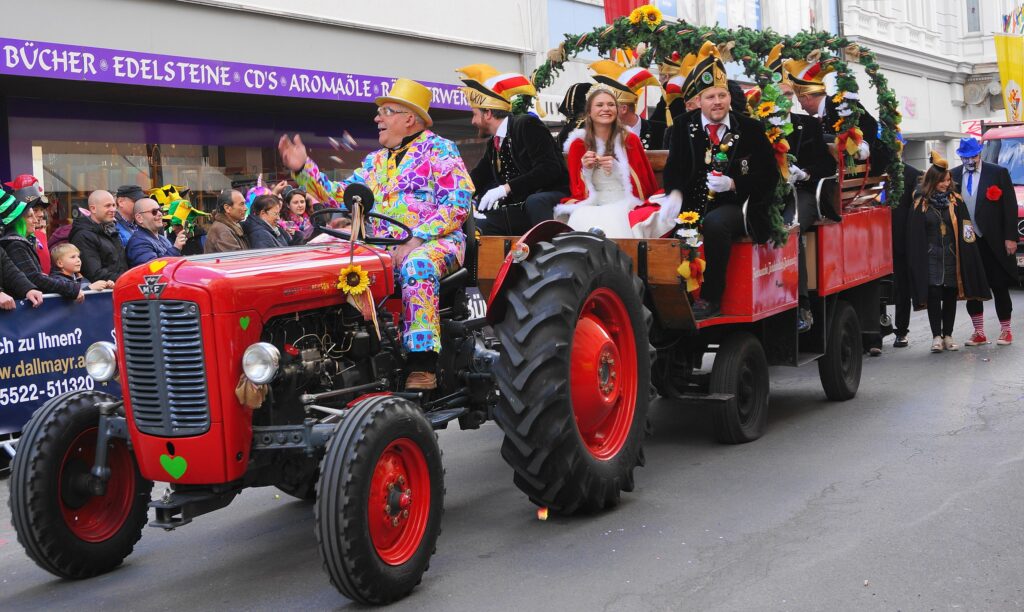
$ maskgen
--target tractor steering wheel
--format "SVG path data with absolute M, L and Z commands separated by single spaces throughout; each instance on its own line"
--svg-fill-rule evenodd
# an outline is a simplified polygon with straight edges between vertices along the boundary
M 350 211 L 357 202 L 365 206 L 364 219 L 375 218 L 397 227 L 404 231 L 404 236 L 397 238 L 386 236 L 368 236 L 362 241 L 367 244 L 383 246 L 401 245 L 410 241 L 412 237 L 411 229 L 396 219 L 370 211 L 374 201 L 374 194 L 368 187 L 360 183 L 354 183 L 346 188 L 343 201 Z M 314 212 L 310 216 L 310 221 L 314 227 L 314 234 L 321 233 L 347 241 L 351 241 L 351 233 L 331 228 L 318 222 L 317 218 L 336 215 L 344 211 L 334 208 L 324 208 Z

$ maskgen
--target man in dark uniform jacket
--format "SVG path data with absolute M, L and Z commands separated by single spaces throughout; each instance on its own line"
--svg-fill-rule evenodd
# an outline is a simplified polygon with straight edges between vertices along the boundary
M 918 188 L 922 175 L 921 171 L 904 162 L 904 190 L 897 207 L 892 210 L 893 270 L 895 315 L 894 328 L 895 338 L 893 346 L 899 348 L 908 346 L 909 323 L 912 306 L 912 297 L 907 254 L 907 226 L 908 216 L 913 207 L 914 195 Z
M 978 241 L 978 249 L 987 280 L 993 294 L 997 316 L 1000 323 L 1000 334 L 997 339 L 997 345 L 1008 345 L 1013 342 L 1010 326 L 1012 307 L 1009 288 L 1019 285 L 1015 255 L 1017 244 L 1017 215 L 1018 205 L 1011 177 L 1007 169 L 996 164 L 981 161 L 982 144 L 977 140 L 969 137 L 961 140 L 957 154 L 964 163 L 951 171 L 952 177 L 970 213 Z M 984 306 L 981 300 L 968 300 L 966 306 L 974 327 L 974 335 L 964 344 L 971 346 L 989 343 L 983 329 Z
M 550 132 L 538 118 L 531 114 L 511 115 L 511 98 L 516 95 L 538 96 L 536 91 L 526 76 L 500 72 L 486 64 L 476 64 L 457 69 L 465 75 L 463 90 L 472 109 L 472 125 L 478 129 L 480 136 L 491 140 L 482 158 L 470 172 L 478 200 L 477 209 L 485 218 L 477 218 L 477 229 L 484 235 L 521 235 L 537 224 L 553 218 L 553 207 L 569 192 L 567 167 L 563 156 Z
M 824 133 L 831 143 L 837 133 L 835 126 L 840 118 L 839 111 L 851 108 L 860 108 L 861 112 L 858 124 L 864 139 L 859 145 L 855 158 L 859 161 L 869 160 L 870 165 L 869 176 L 877 176 L 885 173 L 893 158 L 891 150 L 878 137 L 878 123 L 850 93 L 839 104 L 834 101 L 832 96 L 827 96 L 824 81 L 825 76 L 834 70 L 830 62 L 812 61 L 790 59 L 783 62 L 784 69 L 790 74 L 798 101 L 803 109 L 809 114 L 819 119 Z
M 790 119 L 794 130 L 787 138 L 790 148 L 789 152 L 796 160 L 789 168 L 789 180 L 794 188 L 794 200 L 789 203 L 784 213 L 785 222 L 792 223 L 795 218 L 799 224 L 801 235 L 799 245 L 799 304 L 798 331 L 805 332 L 813 326 L 808 289 L 808 268 L 806 260 L 805 235 L 819 218 L 818 187 L 821 180 L 835 175 L 837 166 L 835 159 L 830 152 L 826 143 L 820 121 L 809 115 L 790 113 Z M 792 99 L 795 91 L 789 72 L 784 69 L 782 57 L 783 44 L 779 43 L 770 51 L 765 63 L 767 68 L 780 75 L 779 87 L 783 94 Z
M 666 126 L 672 126 L 673 118 L 686 112 L 685 101 L 682 97 L 682 89 L 684 80 L 692 66 L 688 66 L 685 73 L 682 72 L 682 62 L 678 52 L 673 52 L 671 57 L 665 59 L 659 66 L 658 78 L 663 90 L 663 96 L 658 102 L 651 116 L 653 121 L 660 122 Z M 663 141 L 664 146 L 668 141 Z
M 728 91 L 725 69 L 713 43 L 706 42 L 700 51 L 694 73 L 701 108 L 686 115 L 675 125 L 664 175 L 665 191 L 669 194 L 662 204 L 661 214 L 675 216 L 682 207 L 700 212 L 703 217 L 704 249 L 707 263 L 700 298 L 693 303 L 696 318 L 708 318 L 718 313 L 725 284 L 727 267 L 733 240 L 748 233 L 758 243 L 767 242 L 770 232 L 769 205 L 780 177 L 773 150 L 760 122 L 730 111 L 731 98 Z M 723 164 L 712 164 L 712 157 L 722 152 L 728 160 Z M 745 222 L 743 208 L 745 202 L 747 207 Z
M 648 86 L 659 86 L 658 80 L 647 69 L 638 67 L 626 68 L 610 60 L 599 60 L 588 67 L 594 72 L 593 79 L 611 88 L 618 103 L 620 123 L 639 137 L 645 149 L 662 149 L 666 124 L 661 121 L 653 121 L 642 118 L 636 113 L 636 106 L 639 100 L 638 93 Z

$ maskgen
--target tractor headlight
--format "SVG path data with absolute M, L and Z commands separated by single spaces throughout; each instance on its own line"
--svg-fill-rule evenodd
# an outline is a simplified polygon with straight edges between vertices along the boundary
M 253 383 L 260 384 L 269 383 L 277 373 L 281 354 L 276 346 L 265 342 L 258 342 L 248 347 L 244 353 L 242 362 L 243 372 Z
M 117 359 L 115 346 L 110 342 L 102 341 L 91 344 L 85 353 L 85 367 L 89 376 L 98 382 L 106 382 L 111 380 L 117 375 Z

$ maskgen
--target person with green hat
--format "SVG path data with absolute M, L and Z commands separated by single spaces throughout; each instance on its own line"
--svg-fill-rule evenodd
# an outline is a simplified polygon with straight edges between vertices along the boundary
M 4 272 L 4 287 L 8 287 L 7 270 L 8 266 L 17 271 L 24 278 L 25 284 L 16 276 L 11 278 L 12 289 L 18 294 L 25 295 L 35 304 L 34 296 L 29 296 L 34 290 L 41 304 L 42 292 L 60 294 L 71 299 L 84 299 L 84 295 L 77 283 L 48 276 L 42 272 L 36 246 L 35 237 L 29 222 L 30 218 L 34 218 L 33 212 L 27 203 L 16 198 L 13 194 L 4 193 L 0 198 L 0 224 L 3 228 L 3 234 L 0 238 L 0 245 L 5 253 Z M 3 303 L 5 299 L 0 298 L 0 307 L 7 308 Z

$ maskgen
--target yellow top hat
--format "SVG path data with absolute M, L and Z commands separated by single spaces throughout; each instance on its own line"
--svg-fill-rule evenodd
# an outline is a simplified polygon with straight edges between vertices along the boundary
M 782 65 L 785 71 L 789 73 L 794 88 L 799 95 L 824 94 L 826 90 L 824 83 L 825 76 L 835 70 L 831 60 L 822 61 L 817 58 L 818 52 L 814 52 L 809 58 L 804 60 L 790 59 L 783 61 Z
M 471 107 L 481 109 L 489 109 L 500 110 L 507 112 L 511 110 L 511 99 L 517 95 L 526 95 L 537 97 L 537 92 L 532 82 L 523 74 L 508 72 L 501 72 L 488 64 L 474 64 L 456 69 L 466 77 L 461 79 L 465 85 L 462 89 Z
M 380 106 L 387 102 L 392 102 L 407 107 L 423 120 L 427 128 L 431 127 L 433 122 L 428 112 L 432 98 L 432 94 L 428 88 L 418 82 L 404 78 L 399 78 L 393 84 L 387 96 L 382 96 L 375 99 L 375 104 Z
M 727 77 L 725 67 L 720 57 L 720 53 L 715 44 L 707 40 L 702 46 L 695 59 L 694 67 L 690 72 L 683 90 L 683 95 L 687 100 L 699 94 L 706 89 L 716 87 L 728 90 Z
M 593 77 L 597 82 L 606 85 L 612 89 L 618 102 L 622 104 L 634 104 L 639 100 L 637 92 L 648 86 L 660 86 L 658 80 L 647 69 L 640 67 L 624 67 L 611 60 L 600 60 L 591 64 L 589 68 L 595 73 Z

